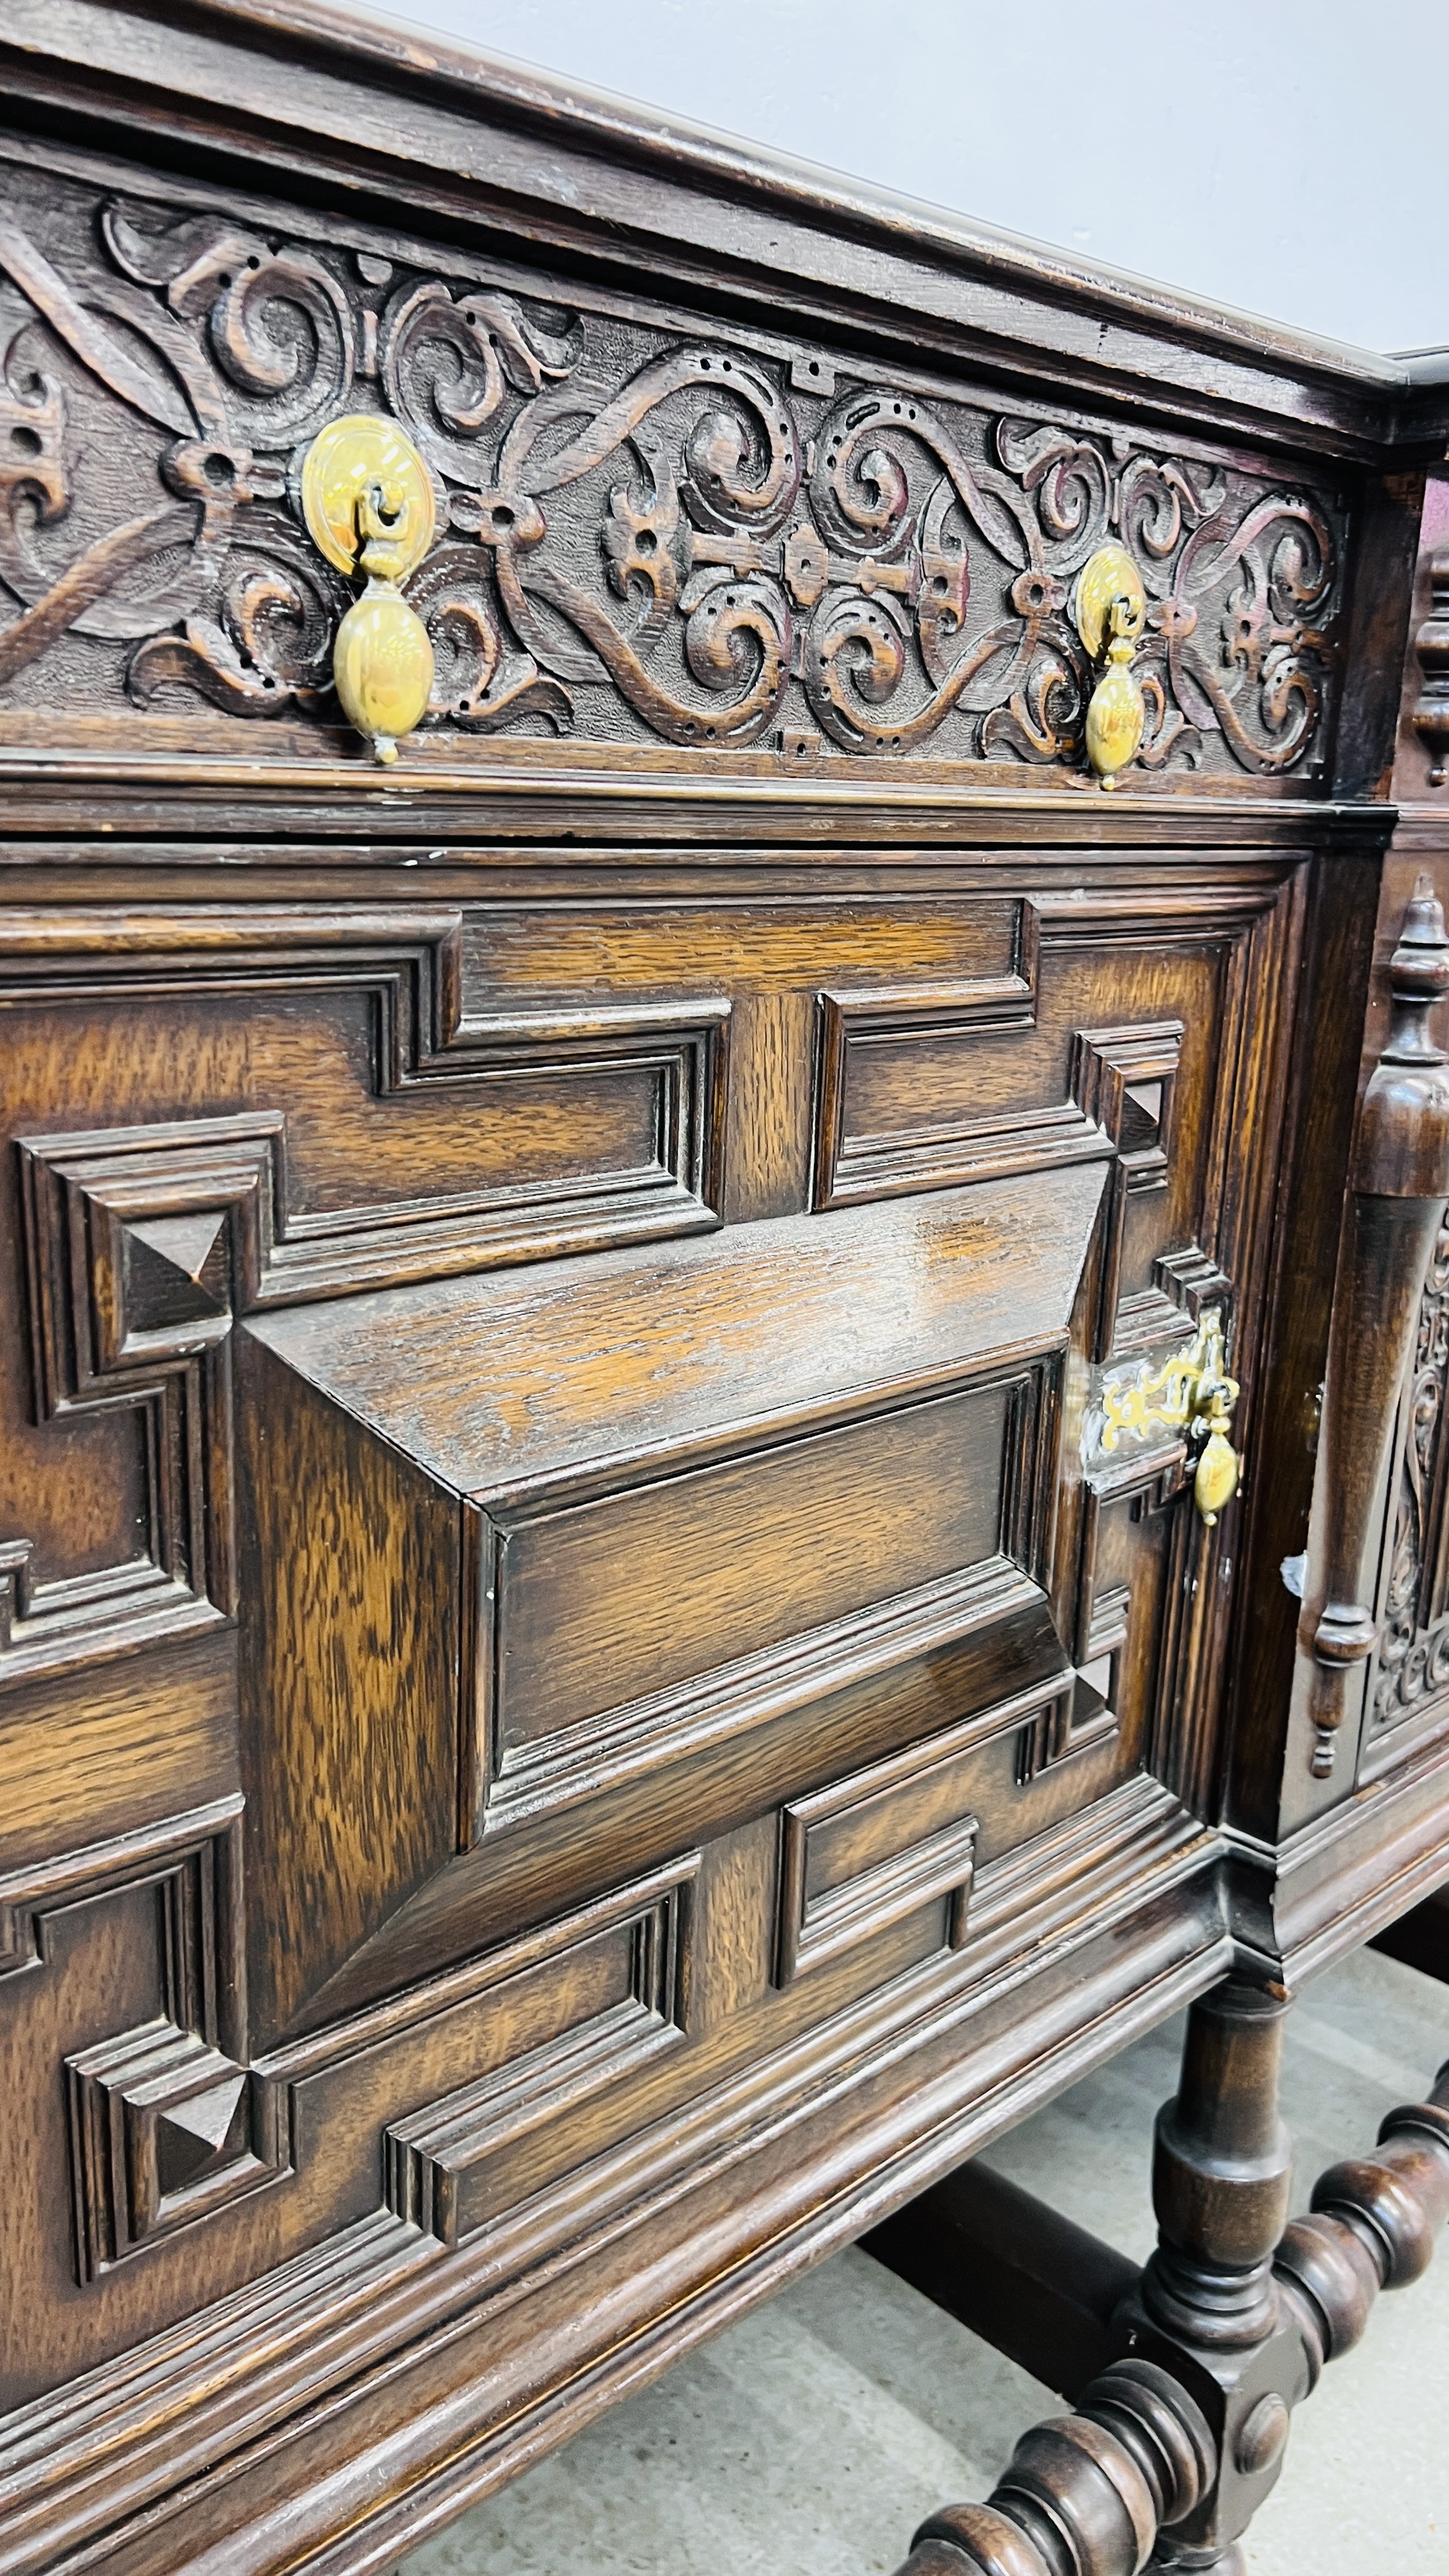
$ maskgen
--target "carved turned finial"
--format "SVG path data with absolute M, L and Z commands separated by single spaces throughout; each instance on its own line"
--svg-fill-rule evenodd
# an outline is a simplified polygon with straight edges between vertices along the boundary
M 1345 1675 L 1371 1653 L 1378 1633 L 1368 1591 L 1369 1521 L 1430 1256 L 1449 1188 L 1449 1061 L 1430 1033 L 1429 1013 L 1449 989 L 1449 940 L 1432 880 L 1419 876 L 1390 963 L 1391 1016 L 1390 1035 L 1365 1093 L 1355 1142 L 1350 1270 L 1336 1297 L 1324 1423 L 1330 1525 L 1326 1593 L 1310 1642 L 1316 1665 L 1314 1775 L 1330 1777 L 1343 1714 Z
M 1430 753 L 1429 785 L 1441 787 L 1449 776 L 1449 549 L 1435 553 L 1430 563 L 1431 611 L 1415 637 L 1415 650 L 1423 676 L 1421 693 L 1412 713 L 1412 724 Z
M 1443 911 L 1429 873 L 1419 873 L 1390 964 L 1391 989 L 1394 1003 L 1426 1008 L 1449 992 L 1449 948 Z M 1433 1050 L 1436 1060 L 1443 1061 L 1443 1050 Z M 1395 1040 L 1392 1036 L 1386 1056 L 1393 1051 Z

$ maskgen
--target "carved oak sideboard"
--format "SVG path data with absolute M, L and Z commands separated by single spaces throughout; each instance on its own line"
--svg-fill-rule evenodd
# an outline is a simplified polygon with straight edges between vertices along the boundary
M 257 0 L 11 0 L 0 29 L 0 1006 L 0 2046 L 5 2050 L 0 2568 L 10 2576 L 361 2576 L 403 2550 L 802 2267 L 855 2238 L 1029 2361 L 1076 2409 L 1027 2437 L 994 2500 L 938 2513 L 914 2545 L 914 2576 L 1110 2576 L 1153 2563 L 1227 2571 L 1317 2370 L 1426 2259 L 1449 2200 L 1449 2092 L 1411 2108 L 1290 2227 L 1273 2072 L 1290 1989 L 1449 1878 L 1449 1074 L 1434 1039 L 1449 974 L 1449 555 L 1438 566 L 1449 379 L 1226 316 L 377 23 Z M 974 2151 L 1082 2071 L 1189 2004 L 1183 2081 L 1158 2133 L 1159 2253 L 1144 2273 L 971 2167 Z

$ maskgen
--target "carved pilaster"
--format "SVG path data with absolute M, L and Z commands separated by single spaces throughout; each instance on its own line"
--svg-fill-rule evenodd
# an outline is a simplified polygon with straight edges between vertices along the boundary
M 1449 989 L 1449 950 L 1442 911 L 1427 876 L 1420 876 L 1390 966 L 1392 1013 L 1390 1036 L 1364 1096 L 1355 1144 L 1345 1258 L 1335 1302 L 1324 1410 L 1321 1458 L 1327 1500 L 1325 1561 L 1312 1593 L 1304 1640 L 1315 1660 L 1313 1771 L 1329 1777 L 1344 1713 L 1347 1675 L 1370 1655 L 1379 1633 L 1371 1604 L 1373 1519 L 1430 1259 L 1449 1187 L 1449 1066 L 1428 1032 L 1429 1011 Z

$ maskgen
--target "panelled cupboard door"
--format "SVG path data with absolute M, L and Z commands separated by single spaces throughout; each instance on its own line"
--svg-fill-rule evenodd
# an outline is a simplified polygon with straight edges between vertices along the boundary
M 9 2399 L 18 2404 L 105 2363 L 94 2404 L 122 2403 L 128 2350 L 147 2337 L 158 2385 L 211 2317 L 284 2313 L 323 2284 L 473 2246 L 495 2283 L 728 2165 L 746 2198 L 761 2123 L 849 2122 L 913 2042 L 1189 1863 L 1211 1785 L 1233 1518 L 1203 1526 L 1180 1429 L 1110 1425 L 1215 1311 L 1249 1410 L 1305 869 L 1288 854 L 1142 863 L 1113 851 L 1084 863 L 1038 853 L 957 870 L 955 889 L 884 892 L 836 861 L 796 895 L 711 890 L 683 866 L 677 896 L 524 900 L 29 912 L 6 932 L 5 1620 L 0 1642 L 5 2047 L 11 2052 Z

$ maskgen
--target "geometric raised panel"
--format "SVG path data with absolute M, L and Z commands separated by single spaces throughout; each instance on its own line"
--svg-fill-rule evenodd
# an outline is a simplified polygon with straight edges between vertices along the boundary
M 127 1302 L 137 1331 L 162 1331 L 226 1312 L 229 1283 L 226 1275 L 224 1233 L 227 1220 L 226 1209 L 214 1208 L 126 1223 L 122 1232 Z
M 969 1787 L 972 1758 L 987 1737 L 1020 1723 L 1030 1712 L 1017 1701 L 1005 1712 L 993 1710 L 783 1806 L 781 1816 L 781 1863 L 774 1981 L 781 1986 L 932 1903 L 945 1899 L 944 1946 L 959 1949 L 965 1937 L 977 1828 Z
M 255 1320 L 246 1334 L 287 1368 L 267 1401 L 274 1474 L 308 1422 L 338 1475 L 347 1414 L 418 1464 L 440 1501 L 463 1499 L 463 1612 L 475 1631 L 463 1654 L 461 1841 L 577 1800 L 776 1720 L 801 1702 L 1023 1607 L 1039 1577 L 1052 1505 L 1060 1349 L 1101 1196 L 1099 1169 L 988 1185 L 957 1207 L 944 1198 L 877 1213 L 778 1219 L 762 1235 L 737 1227 L 638 1267 L 576 1266 L 417 1290 L 403 1307 Z M 293 1691 L 306 1686 L 322 1641 L 302 1635 L 291 1648 L 275 1618 L 267 1636 L 274 1704 L 286 1656 Z M 1008 1286 L 1008 1247 L 1030 1227 L 1038 1266 L 1029 1299 Z M 596 1354 L 623 1346 L 633 1354 L 628 1378 L 605 1405 Z M 724 1431 L 706 1356 L 722 1351 L 732 1379 Z M 440 1749 L 452 1732 L 452 1698 L 429 1722 Z M 289 1518 L 283 1548 L 304 1544 Z
M 627 1891 L 609 1903 L 614 1919 L 560 1954 L 554 2030 L 476 2079 L 388 2126 L 385 2145 L 387 2202 L 397 2214 L 453 2245 L 552 2176 L 591 2107 L 684 2038 L 687 1905 L 699 1854 L 675 1862 L 642 1904 Z
M 958 984 L 820 994 L 820 1084 L 816 1117 L 814 1203 L 819 1208 L 1111 1156 L 1112 1163 L 1090 1355 L 1095 1360 L 1148 1345 L 1179 1322 L 1188 1282 L 1199 1295 L 1207 1279 L 1230 1288 L 1194 1243 L 1160 1255 L 1151 1285 L 1124 1297 L 1121 1286 L 1130 1202 L 1168 1189 L 1184 1026 L 1179 1018 L 1074 1031 L 1064 1096 L 1032 1100 L 1030 1074 L 1014 1072 L 1000 1041 L 1029 1038 L 1037 1029 L 1043 947 L 1065 936 L 1064 926 L 1025 902 L 1019 908 L 1012 969 Z M 948 1111 L 941 1096 L 944 1068 L 971 1060 L 977 1065 L 976 1097 L 967 1105 L 956 1076 L 956 1105 Z
M 970 1115 L 904 1133 L 888 1108 L 866 1105 L 930 1083 L 935 1047 L 942 1037 L 983 1037 L 1034 1026 L 1039 942 L 1036 910 L 1020 906 L 1015 962 L 1007 971 L 946 986 L 918 984 L 900 989 L 834 990 L 819 994 L 820 1074 L 816 1111 L 813 1204 L 821 1210 L 888 1195 L 1105 1153 L 1105 1141 L 1072 1103 L 998 1112 L 989 1105 Z
M 364 1944 L 383 1975 L 391 1925 L 456 1858 L 569 1809 L 682 1837 L 702 1831 L 699 1800 L 738 1796 L 743 1741 L 783 1795 L 801 1730 L 826 1730 L 832 1702 L 871 1693 L 878 1712 L 949 1660 L 968 1709 L 1065 1666 L 1043 1591 L 1055 1503 L 1063 1348 L 1102 1193 L 1100 1165 L 875 1209 L 733 1227 L 635 1259 L 567 1263 L 417 1287 L 392 1298 L 250 1318 L 240 1337 L 249 1541 L 281 1569 L 265 1612 L 243 1621 L 243 1731 L 252 1834 L 272 1892 L 266 1958 L 252 1952 L 254 2010 L 279 2041 L 340 1973 L 360 1977 Z M 390 1632 L 313 1544 L 304 1495 L 318 1485 L 374 1518 L 373 1579 L 396 1603 Z M 345 1840 L 326 1829 L 328 1802 L 368 1822 Z M 1035 1267 L 1024 1283 L 1011 1252 L 1029 1234 Z M 326 1909 L 294 1896 L 323 1875 Z M 599 1352 L 628 1355 L 611 1378 Z M 325 1798 L 314 1767 L 328 1743 Z
M 253 2084 L 248 2072 L 193 2032 L 160 2016 L 148 2024 L 70 2057 L 67 2066 L 79 2276 L 83 2281 L 275 2178 L 276 2167 L 252 2152 Z
M 1233 1086 L 1250 990 L 1269 971 L 1287 929 L 1283 908 L 1254 889 L 1216 899 L 1209 918 L 1195 893 L 1157 886 L 1150 894 L 1077 898 L 1047 891 L 1019 900 L 1014 933 L 982 976 L 820 991 L 812 1204 L 821 1209 L 1100 1160 L 1112 1166 L 1087 1344 L 1091 1361 L 1150 1347 L 1210 1290 L 1219 1304 L 1232 1303 L 1216 1250 L 1236 1229 L 1225 1177 L 1241 1147 L 1232 1127 Z M 1172 1013 L 1138 1021 L 1146 960 L 1156 951 L 1155 998 Z M 1181 1092 L 1183 1050 L 1190 1045 L 1195 1068 L 1217 1074 Z M 1155 1196 L 1160 1213 L 1142 1222 L 1141 1201 Z
M 168 2016 L 235 2054 L 244 2050 L 240 1877 L 242 1799 L 236 1794 L 108 1841 L 88 1845 L 0 1875 L 0 1974 L 38 1967 L 45 1959 L 46 1920 L 51 1914 L 130 1888 L 151 1886 L 157 1901 L 157 1946 L 163 2004 Z
M 946 986 L 918 984 L 897 990 L 828 991 L 820 993 L 820 1079 L 815 1128 L 814 1204 L 819 1208 L 1112 1156 L 1114 1168 L 1094 1357 L 1110 1348 L 1119 1295 L 1124 1210 L 1129 1196 L 1166 1186 L 1184 1024 L 1178 1019 L 1074 1032 L 1065 1089 L 1058 1073 L 1033 1097 L 1040 1076 L 1015 1050 L 1038 1035 L 1043 949 L 1067 935 L 1066 925 L 1027 901 L 1018 907 L 1013 959 L 1007 971 Z
M 577 2156 L 581 2124 L 613 2118 L 606 2100 L 684 2036 L 689 1986 L 690 1893 L 701 1859 L 695 1850 L 255 2063 L 249 2057 L 240 1972 L 240 1804 L 234 1798 L 113 1846 L 97 1845 L 0 1883 L 0 1967 L 41 1964 L 47 1913 L 135 1888 L 155 1890 L 160 2009 L 144 2022 L 71 2054 L 65 2063 L 77 2276 L 84 2285 L 219 2211 L 325 2159 L 343 2105 L 371 2087 L 380 2106 L 404 2105 L 382 2134 L 384 2198 L 397 2213 L 450 2242 L 517 2202 Z
M 1131 1594 L 1125 1583 L 1094 1589 L 1090 1568 L 1085 1568 L 1079 1603 L 1078 1666 L 1071 1683 L 1023 1729 L 1018 1748 L 1017 1782 L 1024 1787 L 1050 1766 L 1112 1739 L 1118 1733 L 1117 1709 L 1121 1651 L 1127 1640 Z
M 107 1842 L 94 1843 L 0 1877 L 0 1977 L 43 1967 L 48 1959 L 48 1920 L 131 1891 L 151 1896 L 157 2010 L 144 2022 L 72 2054 L 65 2063 L 77 2277 L 82 2282 L 266 2181 L 280 2169 L 276 2149 L 262 2146 L 261 2100 L 244 2068 L 247 2044 L 241 1884 L 241 1799 L 233 1796 Z
M 542 1518 L 498 1508 L 491 1691 L 480 1730 L 491 1748 L 487 1822 L 590 1795 L 604 1780 L 679 1756 L 711 1739 L 766 1723 L 808 1678 L 813 1692 L 909 1653 L 919 1624 L 942 1625 L 948 1587 L 959 1594 L 958 1622 L 982 1617 L 995 1578 L 1006 1610 L 1021 1582 L 1000 1557 L 1006 1501 L 1018 1457 L 1028 1478 L 1044 1396 L 1040 1373 L 953 1394 L 674 1476 L 667 1483 L 569 1504 L 561 1495 Z M 823 1544 L 825 1530 L 848 1525 L 853 1510 L 861 1528 L 860 1553 Z
M 550 1008 L 468 1017 L 461 992 L 461 915 L 404 911 L 310 914 L 301 909 L 210 923 L 136 915 L 136 949 L 77 968 L 63 919 L 38 916 L 40 951 L 20 989 L 32 993 L 64 959 L 68 991 L 119 1004 L 152 936 L 155 983 L 182 993 L 174 952 L 191 948 L 192 979 L 243 995 L 278 987 L 361 989 L 370 1013 L 368 1080 L 374 1100 L 425 1093 L 455 1135 L 454 1097 L 468 1099 L 495 1142 L 465 1188 L 467 1148 L 450 1145 L 452 1186 L 399 1194 L 395 1166 L 381 1147 L 377 1175 L 356 1171 L 353 1203 L 319 1208 L 298 1194 L 296 1108 L 19 1138 L 38 1418 L 128 1407 L 142 1415 L 143 1544 L 128 1560 L 75 1577 L 36 1581 L 25 1539 L 0 1552 L 0 1679 L 46 1670 L 132 1642 L 206 1625 L 235 1611 L 229 1331 L 239 1313 L 447 1272 L 717 1224 L 728 1011 L 723 1001 Z
M 1086 1622 L 1080 1673 L 1110 1708 L 1115 1705 L 1117 1690 L 1117 1658 L 1127 1641 L 1131 1599 L 1130 1586 L 1122 1582 L 1101 1587 L 1094 1597 L 1090 1618 Z
M 905 1666 L 987 1632 L 1034 1642 L 1045 1617 L 1038 1588 L 1009 1558 L 993 1549 L 951 1575 L 900 1590 L 881 1603 L 863 1605 L 747 1655 L 724 1658 L 667 1689 L 614 1702 L 607 1658 L 598 1663 L 597 1692 L 606 1704 L 587 1716 L 531 1739 L 503 1734 L 495 1704 L 486 1738 L 493 1746 L 483 1821 L 486 1831 L 571 1804 L 751 1731 L 764 1730 L 794 1710 L 879 1677 L 883 1686 Z M 701 1658 L 710 1651 L 702 1639 L 695 1650 Z
M 282 1118 L 270 1115 L 18 1140 L 27 1224 L 35 1389 L 41 1421 L 122 1405 L 139 1410 L 145 1423 L 145 1546 L 140 1557 L 98 1576 L 32 1587 L 0 1661 L 6 1673 L 33 1672 L 128 1641 L 203 1626 L 235 1610 L 235 1580 L 229 1335 L 242 1278 L 237 1241 L 242 1210 L 256 1223 Z
M 1184 1031 L 1180 1019 L 1156 1023 L 1079 1031 L 1074 1038 L 1070 1089 L 1083 1114 L 1109 1137 L 1116 1148 L 1106 1215 L 1097 1318 L 1091 1356 L 1101 1361 L 1125 1342 L 1129 1347 L 1177 1323 L 1177 1313 L 1156 1287 L 1127 1302 L 1120 1294 L 1127 1210 L 1131 1199 L 1167 1188 L 1174 1129 L 1174 1097 Z

